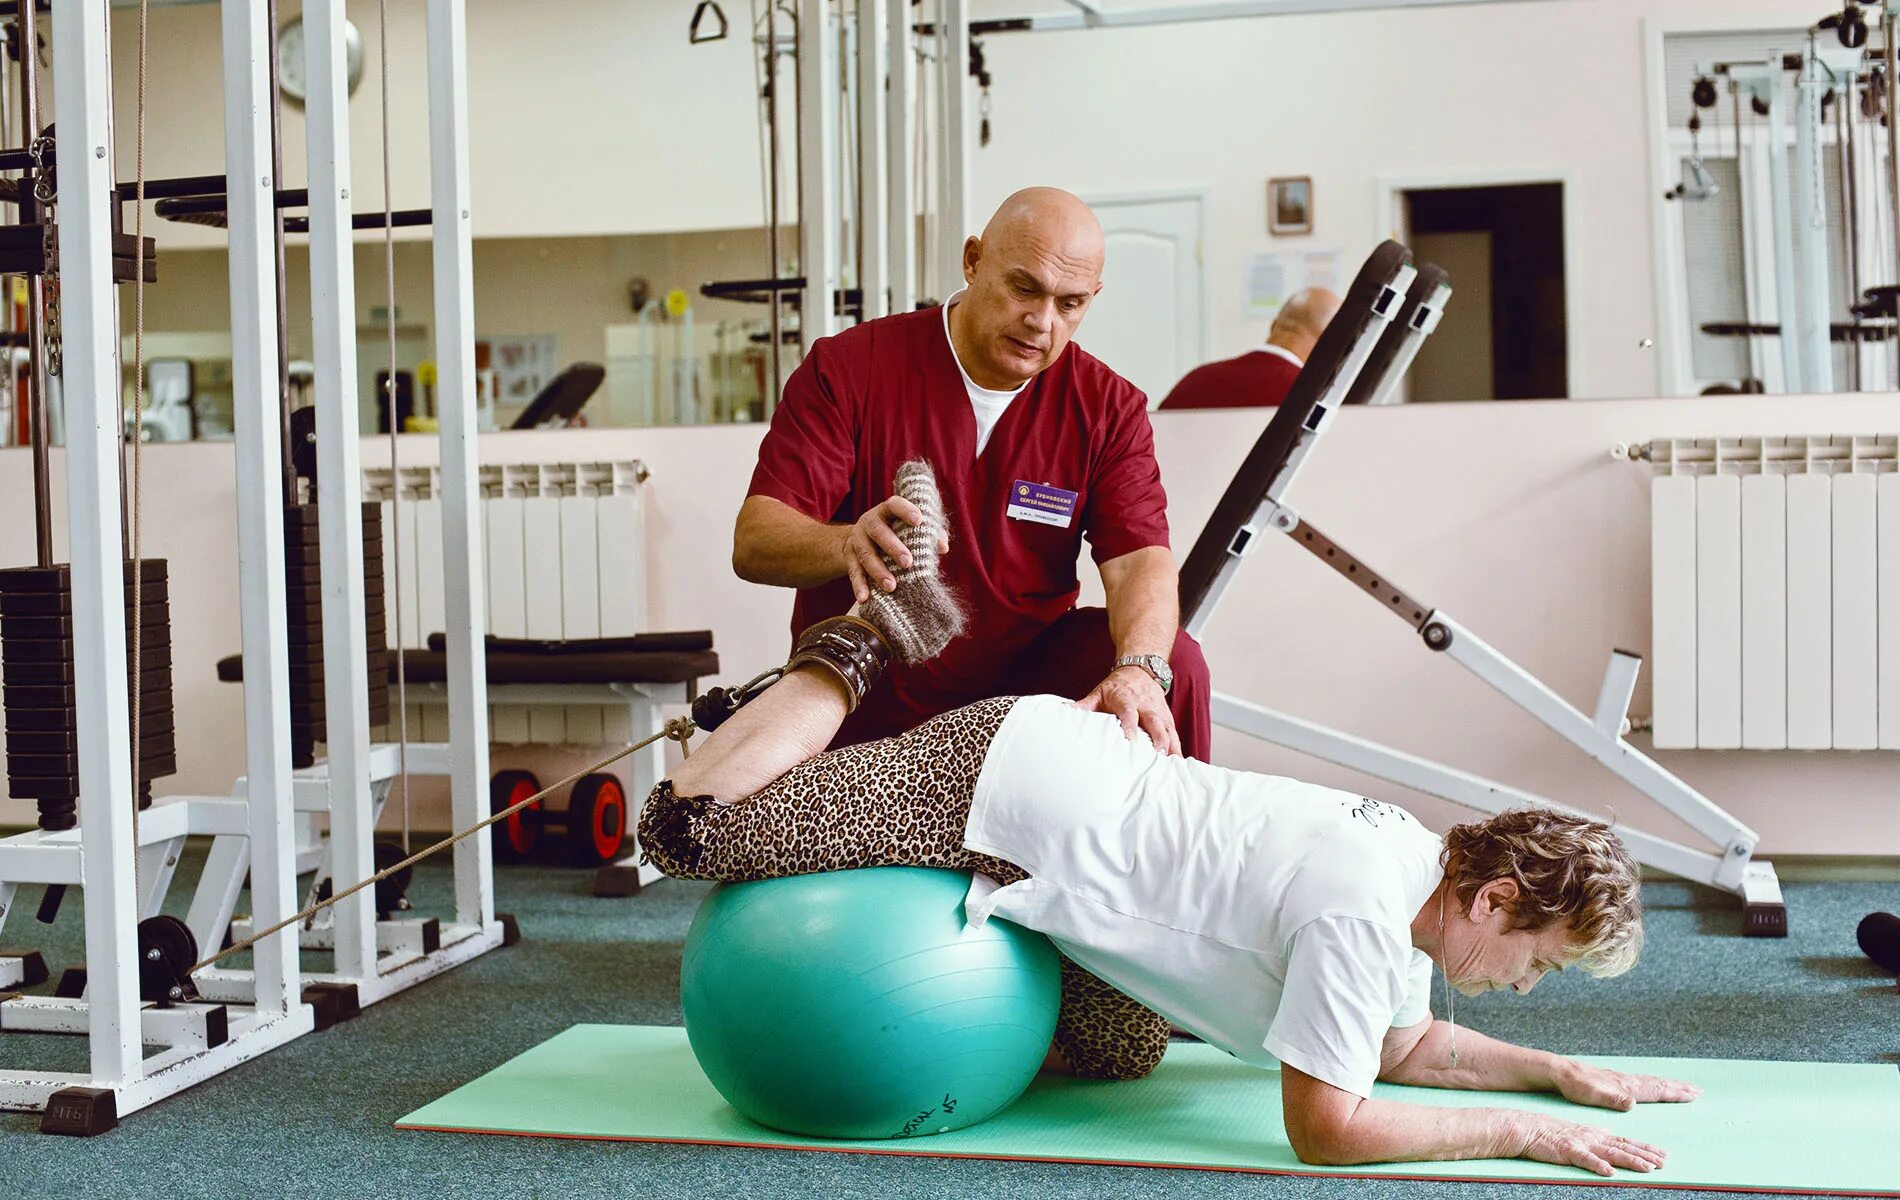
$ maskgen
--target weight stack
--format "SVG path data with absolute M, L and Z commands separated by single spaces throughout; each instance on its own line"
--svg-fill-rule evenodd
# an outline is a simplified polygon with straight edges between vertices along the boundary
M 70 829 L 77 823 L 78 777 L 77 701 L 73 660 L 73 603 L 70 567 L 0 569 L 0 700 L 4 701 L 9 795 L 38 802 L 40 828 L 51 831 Z M 134 770 L 142 808 L 150 805 L 150 782 L 176 772 L 175 735 L 167 561 L 150 559 L 140 561 L 142 609 L 133 612 L 133 562 L 124 563 L 128 696 L 141 707 Z M 132 663 L 132 620 L 139 619 L 141 660 Z
M 316 744 L 325 740 L 323 641 L 318 507 L 313 504 L 286 507 L 285 536 L 291 735 L 294 766 L 303 767 L 313 764 Z M 389 720 L 389 678 L 381 508 L 378 502 L 365 502 L 362 508 L 369 725 L 373 729 L 387 724 Z

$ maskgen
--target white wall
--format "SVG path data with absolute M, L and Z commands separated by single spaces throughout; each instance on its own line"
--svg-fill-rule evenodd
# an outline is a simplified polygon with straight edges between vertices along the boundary
M 1900 427 L 1900 397 L 1827 397 L 1423 406 L 1344 412 L 1292 497 L 1316 525 L 1426 602 L 1446 610 L 1580 704 L 1594 698 L 1610 647 L 1649 647 L 1647 471 L 1609 458 L 1611 443 L 1660 437 L 1891 431 Z M 1662 833 L 1674 827 L 1575 751 L 1420 643 L 1413 632 L 1288 544 L 1269 540 L 1227 594 L 1205 640 L 1220 688 L 1582 805 L 1606 807 Z M 713 628 L 728 678 L 747 676 L 784 655 L 790 593 L 740 584 L 728 568 L 730 523 L 756 455 L 758 427 L 512 433 L 483 440 L 486 462 L 550 456 L 644 457 L 654 470 L 649 501 L 649 610 L 655 628 Z M 146 486 L 148 555 L 170 557 L 181 772 L 163 790 L 224 793 L 242 766 L 240 689 L 215 682 L 214 660 L 238 649 L 233 466 L 228 444 L 149 447 Z M 1670 752 L 1660 759 L 1759 831 L 1768 853 L 1900 855 L 1900 823 L 1893 820 L 1893 754 Z M 1261 425 L 1258 411 L 1157 413 L 1157 442 L 1178 552 L 1184 554 Z M 1439 828 L 1460 810 L 1220 732 L 1214 755 L 1223 764 L 1302 775 L 1410 803 Z M 0 450 L 0 513 L 30 513 L 30 473 L 25 450 Z M 19 518 L 0 525 L 0 564 L 32 560 L 31 524 Z M 445 827 L 445 810 L 418 788 L 421 827 Z M 27 820 L 31 806 L 3 801 L 0 822 Z M 581 754 L 525 759 L 549 774 Z M 432 440 L 405 438 L 405 455 L 433 457 Z M 1646 681 L 1633 711 L 1648 710 Z M 63 471 L 54 486 L 63 510 Z

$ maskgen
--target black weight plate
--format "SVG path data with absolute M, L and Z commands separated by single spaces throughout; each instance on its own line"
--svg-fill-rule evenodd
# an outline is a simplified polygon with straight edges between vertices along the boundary
M 70 590 L 70 568 L 63 564 L 46 567 L 33 566 L 0 569 L 0 594 L 59 592 Z
M 0 592 L 0 615 L 44 615 L 69 614 L 72 609 L 70 588 L 44 591 Z M 169 603 L 168 585 L 165 581 L 147 579 L 141 590 L 140 603 L 149 608 Z M 124 607 L 131 608 L 133 596 L 128 586 Z
M 0 664 L 1 671 L 7 663 L 27 663 L 70 662 L 73 657 L 63 642 L 43 640 L 35 641 L 19 640 L 5 645 L 6 657 Z M 158 642 L 141 646 L 141 663 L 145 670 L 169 670 L 171 665 L 170 646 L 168 642 Z M 129 638 L 126 644 L 127 666 L 131 666 L 131 644 Z
M 75 665 L 69 661 L 25 662 L 7 664 L 0 674 L 0 680 L 9 686 L 71 686 L 75 678 Z M 139 675 L 141 691 L 151 691 L 171 686 L 172 676 L 169 668 L 148 668 Z
M 78 795 L 77 780 L 56 780 L 15 777 L 8 775 L 8 795 L 16 799 L 46 801 L 74 801 Z
M 4 642 L 0 642 L 0 662 L 29 662 L 72 661 L 75 657 L 71 636 L 52 631 L 52 627 L 41 625 L 51 636 L 14 635 L 10 629 Z M 169 625 L 148 626 L 141 632 L 142 650 L 148 653 L 159 648 L 169 650 L 171 639 Z M 132 637 L 129 626 L 124 634 L 127 657 L 132 653 Z M 41 618 L 37 621 L 56 621 L 64 618 Z
M 72 731 L 51 732 L 23 732 L 8 735 L 6 747 L 8 752 L 29 755 L 60 754 L 76 754 L 78 750 L 78 735 Z M 175 735 L 173 730 L 149 731 L 142 729 L 141 743 L 147 755 L 172 752 Z
M 41 782 L 55 784 L 75 779 L 77 766 L 68 766 L 69 759 L 65 756 L 20 756 L 8 755 L 8 775 L 15 784 Z M 172 753 L 142 758 L 140 769 L 140 780 L 151 780 L 176 771 L 176 756 Z
M 5 730 L 9 736 L 19 733 L 76 731 L 77 726 L 76 712 L 69 706 L 31 707 L 7 704 L 5 714 Z M 175 717 L 169 706 L 148 705 L 141 711 L 141 724 L 144 729 L 154 733 L 175 728 Z
M 9 745 L 7 760 L 9 772 L 24 777 L 41 777 L 75 775 L 79 769 L 79 757 L 78 752 L 45 754 L 14 753 Z M 176 748 L 170 733 L 160 738 L 141 741 L 141 778 L 155 778 L 154 768 L 159 764 L 167 762 L 175 763 Z
M 69 564 L 57 564 L 50 567 L 25 567 L 0 569 L 0 593 L 25 592 L 44 593 L 70 590 L 71 573 Z M 158 583 L 162 585 L 167 576 L 167 559 L 144 559 L 142 577 L 145 584 Z M 132 564 L 128 561 L 121 564 L 124 583 L 130 583 L 133 575 Z

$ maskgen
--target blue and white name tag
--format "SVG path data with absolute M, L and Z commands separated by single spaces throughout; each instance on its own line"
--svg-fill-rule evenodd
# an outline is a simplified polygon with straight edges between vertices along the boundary
M 1011 518 L 1064 528 L 1071 526 L 1079 493 L 1045 485 L 1018 480 L 1013 483 L 1006 515 Z

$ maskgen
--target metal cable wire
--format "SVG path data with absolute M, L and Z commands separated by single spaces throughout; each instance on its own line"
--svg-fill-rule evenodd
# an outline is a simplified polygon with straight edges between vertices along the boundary
M 139 804 L 141 796 L 142 737 L 143 615 L 142 505 L 144 267 L 145 250 L 142 232 L 145 203 L 145 146 L 148 0 L 140 0 L 138 16 L 135 136 L 134 285 L 134 366 L 132 395 L 133 417 L 131 562 L 132 566 L 132 644 L 129 691 L 134 888 L 138 891 Z

